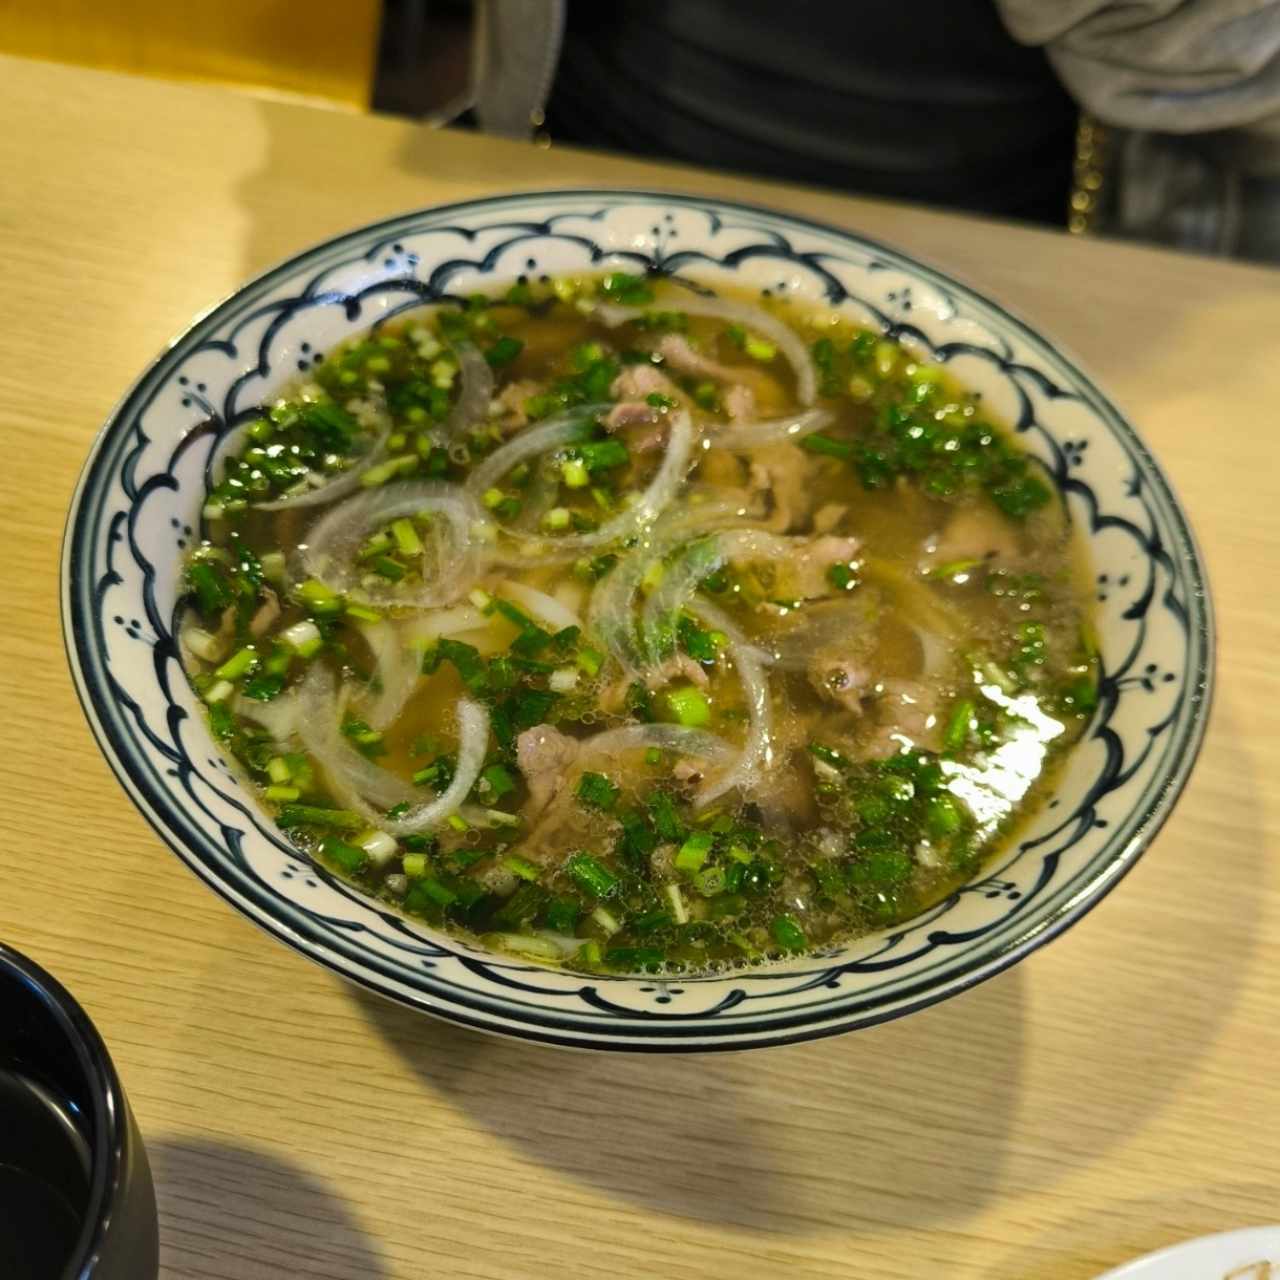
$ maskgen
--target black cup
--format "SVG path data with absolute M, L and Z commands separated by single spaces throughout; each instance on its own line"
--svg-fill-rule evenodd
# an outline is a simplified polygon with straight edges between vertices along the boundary
M 0 1275 L 7 1280 L 153 1280 L 158 1274 L 158 1225 L 153 1183 L 139 1131 L 104 1043 L 84 1011 L 55 979 L 29 960 L 0 943 Z

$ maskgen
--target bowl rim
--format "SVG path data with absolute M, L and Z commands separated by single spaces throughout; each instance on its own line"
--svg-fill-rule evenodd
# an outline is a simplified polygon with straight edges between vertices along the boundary
M 1016 311 L 955 275 L 911 253 L 854 230 L 787 210 L 745 201 L 643 186 L 524 188 L 416 208 L 364 223 L 308 245 L 248 278 L 198 314 L 148 362 L 115 403 L 95 435 L 73 487 L 61 544 L 59 597 L 64 647 L 77 696 L 98 746 L 123 789 L 164 842 L 194 874 L 261 930 L 350 982 L 397 1003 L 491 1034 L 566 1047 L 629 1052 L 728 1052 L 805 1042 L 887 1022 L 956 995 L 1003 971 L 1068 928 L 1101 901 L 1131 869 L 1167 821 L 1197 761 L 1209 723 L 1215 690 L 1216 622 L 1205 559 L 1178 493 L 1140 433 L 1069 348 L 1040 333 Z M 614 1041 L 603 1028 L 581 1032 L 566 1020 L 564 1035 L 543 1027 L 556 1019 L 530 1020 L 523 1006 L 509 1005 L 493 1014 L 442 1000 L 419 988 L 408 993 L 348 967 L 321 942 L 304 938 L 289 923 L 245 910 L 216 874 L 193 856 L 148 799 L 146 785 L 131 774 L 127 747 L 96 713 L 96 697 L 80 661 L 81 646 L 90 644 L 75 592 L 78 535 L 86 510 L 83 499 L 106 445 L 124 421 L 122 412 L 170 354 L 249 291 L 267 288 L 316 256 L 426 218 L 457 212 L 472 214 L 539 197 L 554 199 L 629 199 L 696 210 L 729 210 L 835 237 L 895 260 L 932 282 L 984 307 L 1032 346 L 1067 365 L 1108 426 L 1138 460 L 1158 487 L 1179 545 L 1174 549 L 1190 583 L 1195 606 L 1188 621 L 1188 645 L 1198 650 L 1199 660 L 1186 674 L 1186 692 L 1192 703 L 1178 753 L 1152 790 L 1123 847 L 1114 849 L 1072 896 L 1042 917 L 1032 916 L 1018 933 L 990 950 L 950 966 L 894 999 L 889 1008 L 854 1008 L 837 1014 L 817 1010 L 752 1029 L 750 1022 L 722 1038 L 700 1039 L 706 1028 L 689 1027 L 686 1034 Z M 639 975 L 608 976 L 609 983 L 641 982 Z

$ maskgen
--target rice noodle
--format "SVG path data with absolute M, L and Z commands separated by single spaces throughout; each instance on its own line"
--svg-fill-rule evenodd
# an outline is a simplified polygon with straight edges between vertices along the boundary
M 386 729 L 399 717 L 418 684 L 421 672 L 421 655 L 409 646 L 409 638 L 402 626 L 386 621 L 363 624 L 360 629 L 375 660 L 374 674 L 380 685 L 380 692 L 369 702 L 366 718 L 371 728 L 380 732 Z
M 739 325 L 764 337 L 774 344 L 793 367 L 796 378 L 797 398 L 806 406 L 814 404 L 817 394 L 816 373 L 808 347 L 795 332 L 780 320 L 758 307 L 717 297 L 692 294 L 638 307 L 604 303 L 595 305 L 594 315 L 609 327 L 616 327 L 648 312 L 662 310 L 682 312 L 686 314 L 718 318 Z
M 769 689 L 765 668 L 765 656 L 753 646 L 744 642 L 740 632 L 722 611 L 699 596 L 690 603 L 689 609 L 701 622 L 724 633 L 728 639 L 728 654 L 733 662 L 746 697 L 750 722 L 747 735 L 737 760 L 733 767 L 701 788 L 696 798 L 697 805 L 702 808 L 734 788 L 748 794 L 760 784 L 762 771 L 773 763 L 772 720 Z
M 405 482 L 367 491 L 338 505 L 311 527 L 301 553 L 306 574 L 342 593 L 357 585 L 357 554 L 370 533 L 398 518 L 431 513 L 440 517 L 424 535 L 424 543 L 439 541 L 435 582 L 424 582 L 420 589 L 398 590 L 392 584 L 363 587 L 369 601 L 391 607 L 428 608 L 451 603 L 467 593 L 481 572 L 486 543 L 474 533 L 485 523 L 482 511 L 462 488 L 430 482 Z
M 312 506 L 329 502 L 344 496 L 357 488 L 363 475 L 385 455 L 387 442 L 391 433 L 389 427 L 381 433 L 371 447 L 355 464 L 336 474 L 317 487 L 295 494 L 281 497 L 271 501 L 252 504 L 253 509 L 261 511 L 274 511 Z
M 487 359 L 471 342 L 459 341 L 452 346 L 459 365 L 459 395 L 446 420 L 445 431 L 452 438 L 457 438 L 474 426 L 485 421 L 494 392 L 494 376 Z
M 824 428 L 834 419 L 834 414 L 825 408 L 814 408 L 798 414 L 790 414 L 776 419 L 748 421 L 727 426 L 710 437 L 714 448 L 741 449 L 780 443 L 795 442 Z
M 578 615 L 554 597 L 525 584 L 513 581 L 505 581 L 494 590 L 521 607 L 537 620 L 558 631 L 571 627 L 581 628 L 582 622 Z

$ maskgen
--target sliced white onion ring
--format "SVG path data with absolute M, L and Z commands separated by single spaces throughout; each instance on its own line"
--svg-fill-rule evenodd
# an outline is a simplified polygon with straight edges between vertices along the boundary
M 743 528 L 720 531 L 708 537 L 690 539 L 683 555 L 667 568 L 661 582 L 648 599 L 640 623 L 640 648 L 646 662 L 657 665 L 674 650 L 674 633 L 670 626 L 672 618 L 684 608 L 706 577 L 733 560 L 780 561 L 793 554 L 794 541 L 765 530 Z
M 759 650 L 744 641 L 740 632 L 722 611 L 699 596 L 690 603 L 689 609 L 702 623 L 728 636 L 728 651 L 746 695 L 749 717 L 749 729 L 736 763 L 719 777 L 709 780 L 698 792 L 695 803 L 702 808 L 736 787 L 746 795 L 756 789 L 762 780 L 762 773 L 773 764 L 772 721 L 769 686 L 765 668 L 766 658 Z
M 369 806 L 376 805 L 383 813 L 401 803 L 414 804 L 421 797 L 408 783 L 373 763 L 353 747 L 340 732 L 341 709 L 336 693 L 333 673 L 319 663 L 314 663 L 298 687 L 298 709 L 297 731 L 305 749 L 324 771 L 332 793 L 342 806 L 358 812 L 374 825 L 382 826 L 382 816 Z
M 414 808 L 401 818 L 393 820 L 381 819 L 378 826 L 393 836 L 416 834 L 440 825 L 462 805 L 474 786 L 481 770 L 488 746 L 490 723 L 489 711 L 481 704 L 463 698 L 457 705 L 460 734 L 456 771 L 449 787 L 436 798 Z
M 360 630 L 369 646 L 375 662 L 374 673 L 380 687 L 379 693 L 366 703 L 367 709 L 365 717 L 371 728 L 380 732 L 386 729 L 398 718 L 417 687 L 421 673 L 421 652 L 410 647 L 410 638 L 403 627 L 392 621 L 361 624 Z
M 687 506 L 670 511 L 649 530 L 641 533 L 639 543 L 616 564 L 593 590 L 587 613 L 587 627 L 590 634 L 603 644 L 611 656 L 628 672 L 636 672 L 642 664 L 635 640 L 632 614 L 644 575 L 652 564 L 663 559 L 696 533 L 707 533 L 741 516 L 741 508 L 724 501 L 713 501 L 701 506 Z
M 610 408 L 609 404 L 590 404 L 571 409 L 521 431 L 505 444 L 497 449 L 474 468 L 466 482 L 467 491 L 478 500 L 519 464 L 567 444 L 581 441 L 589 435 L 592 421 Z
M 302 553 L 303 571 L 338 592 L 346 592 L 358 583 L 357 555 L 370 533 L 402 517 L 431 513 L 438 517 L 437 579 L 418 588 L 400 591 L 391 584 L 363 588 L 370 602 L 390 607 L 430 608 L 451 603 L 470 591 L 482 569 L 487 542 L 475 534 L 485 523 L 483 512 L 462 488 L 430 482 L 404 482 L 363 492 L 327 512 L 308 532 Z
M 781 321 L 761 308 L 712 296 L 689 294 L 638 307 L 604 303 L 595 305 L 594 313 L 606 326 L 615 327 L 635 319 L 638 315 L 657 310 L 679 311 L 686 314 L 719 318 L 740 325 L 772 342 L 793 367 L 796 378 L 797 398 L 806 406 L 813 405 L 817 395 L 817 377 L 809 349 L 799 335 Z
M 459 395 L 446 420 L 445 429 L 450 438 L 456 438 L 471 428 L 485 421 L 494 390 L 494 376 L 488 361 L 475 345 L 466 341 L 459 341 L 452 346 L 459 365 Z
M 684 480 L 689 468 L 695 437 L 695 431 L 690 414 L 682 411 L 672 415 L 670 432 L 665 456 L 649 485 L 632 505 L 592 531 L 542 539 L 558 554 L 609 544 L 630 536 L 638 530 L 652 523 L 670 504 Z M 508 531 L 518 538 L 530 536 L 519 531 Z
M 463 699 L 457 704 L 460 733 L 457 768 L 447 791 L 424 802 L 422 791 L 364 757 L 341 736 L 339 719 L 340 711 L 332 673 L 317 664 L 309 671 L 299 688 L 300 717 L 297 731 L 306 750 L 324 771 L 332 792 L 341 805 L 362 815 L 371 825 L 395 837 L 421 833 L 441 824 L 462 805 L 479 775 L 487 749 L 489 733 L 489 713 L 482 705 Z M 399 819 L 388 819 L 385 812 L 401 804 L 409 804 L 409 811 Z

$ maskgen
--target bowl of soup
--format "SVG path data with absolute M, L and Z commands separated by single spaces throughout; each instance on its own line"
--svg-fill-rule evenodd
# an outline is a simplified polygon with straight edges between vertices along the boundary
M 910 1012 L 1001 970 L 1078 918 L 1130 868 L 1175 803 L 1203 734 L 1213 664 L 1210 608 L 1201 556 L 1168 482 L 1131 425 L 1076 365 L 1024 323 L 962 284 L 857 234 L 754 207 L 649 193 L 572 191 L 515 195 L 416 212 L 320 244 L 250 283 L 191 327 L 132 387 L 98 438 L 75 495 L 63 554 L 64 619 L 73 673 L 94 732 L 127 791 L 179 857 L 238 909 L 304 954 L 382 995 L 467 1025 L 553 1044 L 636 1050 L 740 1049 L 832 1034 Z

